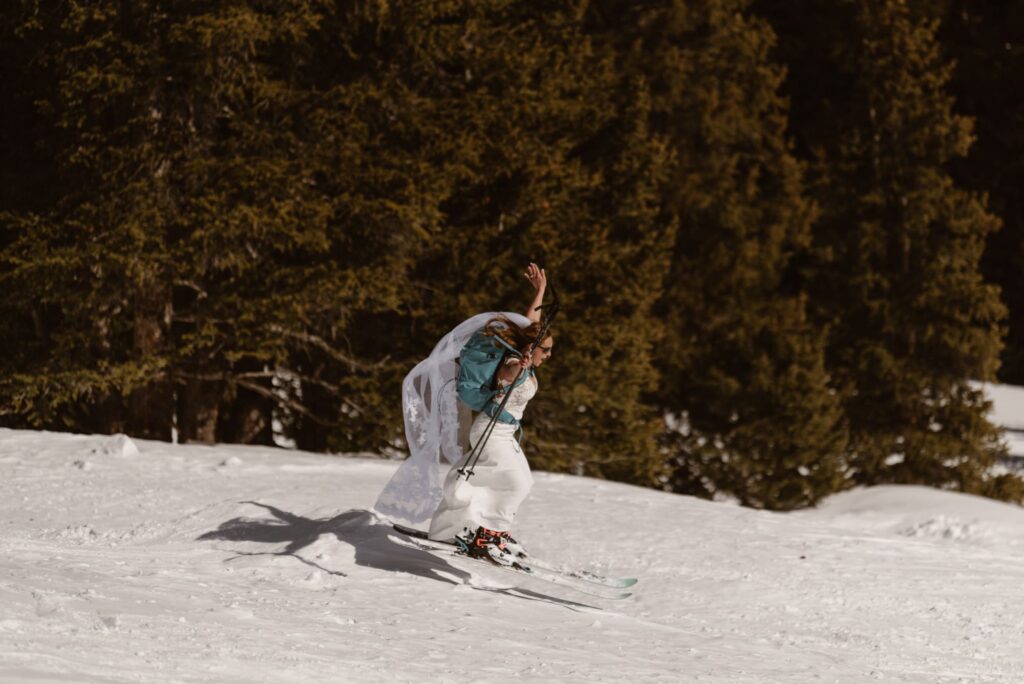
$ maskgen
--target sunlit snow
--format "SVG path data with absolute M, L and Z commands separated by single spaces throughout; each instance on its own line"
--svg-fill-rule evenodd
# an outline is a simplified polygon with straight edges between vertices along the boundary
M 0 430 L 0 682 L 706 682 L 768 684 L 799 682 L 1024 683 L 1024 509 L 975 497 L 916 487 L 881 487 L 842 493 L 814 510 L 777 514 L 579 477 L 538 473 L 535 491 L 522 510 L 518 536 L 536 555 L 565 565 L 641 578 L 632 597 L 617 602 L 400 545 L 387 524 L 368 510 L 397 463 L 370 458 L 325 456 L 270 448 L 182 446 L 113 437 Z

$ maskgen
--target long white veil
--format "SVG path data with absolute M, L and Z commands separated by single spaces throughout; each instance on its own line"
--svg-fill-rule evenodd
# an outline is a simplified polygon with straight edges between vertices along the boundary
M 457 363 L 461 350 L 470 337 L 494 317 L 503 315 L 521 327 L 530 325 L 529 319 L 520 314 L 507 312 L 499 313 L 480 313 L 460 324 L 441 339 L 428 357 L 415 366 L 403 381 L 402 396 L 405 432 L 410 454 L 380 494 L 374 506 L 376 511 L 393 520 L 414 525 L 430 520 L 442 498 L 442 484 L 449 468 L 460 461 L 464 454 L 458 438 L 460 413 L 456 395 Z

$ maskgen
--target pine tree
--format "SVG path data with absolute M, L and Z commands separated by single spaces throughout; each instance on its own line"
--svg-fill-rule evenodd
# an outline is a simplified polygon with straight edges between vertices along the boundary
M 950 160 L 966 154 L 971 142 L 971 121 L 953 113 L 948 87 L 952 65 L 941 61 L 935 23 L 898 0 L 879 3 L 850 1 L 835 5 L 762 3 L 781 32 L 791 76 L 794 124 L 806 154 L 813 157 L 813 192 L 823 210 L 815 231 L 815 312 L 830 325 L 828 367 L 841 394 L 851 433 L 846 474 L 856 483 L 919 483 L 981 493 L 1007 492 L 1006 483 L 990 479 L 990 468 L 999 454 L 998 433 L 986 420 L 987 402 L 971 381 L 992 378 L 998 363 L 1000 322 L 1004 314 L 996 288 L 984 282 L 978 267 L 985 239 L 999 225 L 979 197 L 954 184 L 946 170 Z M 822 88 L 816 80 L 823 70 L 835 76 Z
M 60 141 L 57 151 L 62 189 L 53 206 L 24 211 L 7 217 L 16 237 L 4 248 L 3 281 L 10 308 L 32 308 L 38 337 L 46 340 L 45 348 L 8 376 L 3 389 L 9 410 L 39 424 L 51 424 L 59 417 L 70 426 L 102 430 L 129 429 L 145 437 L 170 437 L 169 387 L 163 375 L 166 291 L 159 284 L 167 263 L 161 237 L 167 200 L 166 187 L 160 175 L 162 153 L 153 134 L 160 125 L 157 81 L 140 77 L 151 65 L 151 46 L 162 19 L 147 3 L 123 14 L 120 34 L 110 33 L 111 7 L 70 3 L 56 11 L 44 3 L 21 2 L 22 30 L 51 40 L 36 53 L 57 84 L 43 110 Z
M 375 147 L 387 122 L 378 107 L 340 102 L 339 91 L 363 99 L 367 93 L 324 88 L 325 66 L 310 61 L 313 42 L 325 53 L 342 45 L 318 30 L 327 12 L 305 2 L 248 2 L 223 6 L 200 2 L 167 4 L 155 2 L 128 7 L 120 3 L 67 4 L 45 16 L 47 66 L 60 86 L 42 111 L 60 131 L 61 175 L 59 201 L 46 211 L 20 212 L 11 219 L 19 237 L 4 249 L 3 275 L 13 308 L 49 283 L 41 302 L 49 345 L 2 387 L 12 413 L 37 426 L 59 418 L 72 428 L 169 437 L 175 408 L 169 402 L 174 388 L 182 438 L 269 442 L 275 418 L 290 427 L 305 419 L 343 436 L 374 429 L 375 446 L 388 443 L 397 431 L 393 418 L 382 436 L 379 421 L 360 415 L 357 409 L 380 397 L 381 348 L 345 350 L 350 333 L 372 327 L 359 318 L 393 310 L 403 283 L 403 266 L 419 235 L 419 197 L 396 197 L 397 166 L 408 162 L 408 154 L 395 161 L 390 177 Z M 331 368 L 306 373 L 301 357 L 317 356 Z M 303 386 L 325 390 L 326 400 L 301 391 Z M 338 104 L 349 105 L 350 116 L 333 116 Z
M 443 230 L 442 206 L 460 181 L 474 152 L 470 134 L 459 125 L 466 104 L 442 92 L 447 79 L 462 80 L 464 75 L 441 71 L 417 35 L 438 23 L 448 32 L 457 32 L 457 10 L 443 5 L 414 4 L 401 8 L 372 4 L 326 6 L 296 77 L 308 95 L 302 115 L 310 139 L 302 159 L 310 178 L 323 198 L 320 209 L 326 247 L 314 272 L 321 280 L 317 296 L 304 304 L 306 327 L 290 332 L 289 376 L 295 381 L 284 389 L 293 399 L 317 411 L 319 416 L 305 411 L 286 416 L 290 433 L 301 447 L 334 450 L 376 449 L 398 445 L 402 434 L 400 379 L 424 350 L 415 343 L 424 339 L 415 329 L 426 306 L 408 276 L 425 246 Z M 438 283 L 423 283 L 424 288 L 447 287 L 448 274 L 437 274 Z
M 951 159 L 950 172 L 957 185 L 988 196 L 990 211 L 1000 218 L 1003 228 L 988 237 L 982 268 L 986 280 L 1000 286 L 1003 299 L 1008 308 L 1007 330 L 998 375 L 1001 382 L 1024 385 L 1024 205 L 1019 190 L 1024 179 L 1024 138 L 1018 125 L 1024 110 L 1018 94 L 1024 87 L 1024 48 L 1019 41 L 1024 26 L 1024 9 L 1015 3 L 944 0 L 937 2 L 936 18 L 941 19 L 938 35 L 944 52 L 956 65 L 947 89 L 955 98 L 955 111 L 974 119 L 975 141 L 966 157 Z
M 353 7 L 295 1 L 213 6 L 185 17 L 171 30 L 171 63 L 181 65 L 189 116 L 181 173 L 183 221 L 176 250 L 183 257 L 178 261 L 179 385 L 196 385 L 197 410 L 205 410 L 219 440 L 270 442 L 273 421 L 280 422 L 284 435 L 305 448 L 343 450 L 378 449 L 391 443 L 400 431 L 397 408 L 388 400 L 398 396 L 396 362 L 388 359 L 391 321 L 407 288 L 405 274 L 411 256 L 425 236 L 422 211 L 438 201 L 402 188 L 431 187 L 443 169 L 415 173 L 418 150 L 399 131 L 404 124 L 415 130 L 423 120 L 415 105 L 384 115 L 402 93 L 364 67 L 378 55 L 360 56 L 358 43 L 368 26 Z M 186 403 L 178 402 L 181 416 L 190 412 Z
M 665 246 L 671 227 L 659 224 L 656 188 L 663 149 L 647 135 L 643 84 L 621 80 L 614 67 L 614 54 L 584 32 L 586 3 L 568 1 L 555 3 L 488 2 L 413 4 L 387 8 L 374 30 L 360 33 L 356 45 L 387 46 L 387 64 L 378 68 L 376 82 L 388 92 L 390 110 L 400 116 L 417 111 L 421 116 L 400 131 L 418 134 L 412 144 L 430 152 L 407 163 L 406 174 L 437 164 L 443 172 L 420 190 L 443 196 L 442 202 L 423 201 L 421 219 L 431 241 L 414 262 L 414 288 L 408 301 L 408 344 L 394 340 L 397 350 L 408 351 L 410 364 L 453 324 L 478 311 L 501 309 L 521 310 L 531 295 L 520 273 L 531 259 L 546 267 L 563 300 L 563 311 L 555 325 L 556 353 L 541 374 L 542 391 L 531 407 L 525 444 L 534 466 L 651 482 L 660 460 L 653 439 L 657 426 L 656 413 L 639 399 L 655 380 L 649 357 L 657 332 L 647 317 L 666 266 Z
M 21 218 L 27 214 L 40 211 L 53 203 L 57 186 L 54 143 L 55 137 L 52 125 L 37 114 L 35 101 L 51 96 L 49 76 L 44 64 L 45 24 L 34 16 L 29 3 L 13 2 L 0 7 L 0 79 L 5 85 L 5 105 L 0 110 L 0 256 L 18 241 L 21 231 Z M 48 311 L 34 298 L 27 298 L 3 281 L 8 269 L 0 266 L 0 396 L 15 374 L 32 365 L 45 354 L 48 343 L 46 328 Z M 0 398 L 0 424 L 16 427 L 24 424 L 8 402 Z
M 176 374 L 180 388 L 178 407 L 186 438 L 271 443 L 273 419 L 298 413 L 329 424 L 338 421 L 338 413 L 287 395 L 300 373 L 290 361 L 295 349 L 314 343 L 335 352 L 316 320 L 318 309 L 340 303 L 329 282 L 353 275 L 344 268 L 335 273 L 327 267 L 337 238 L 331 235 L 331 199 L 317 183 L 310 160 L 317 143 L 305 118 L 312 99 L 301 78 L 307 42 L 322 18 L 308 2 L 272 3 L 251 2 L 227 6 L 196 5 L 193 13 L 181 15 L 169 32 L 169 66 L 176 68 L 185 113 L 179 170 L 181 221 L 176 232 Z
M 704 495 L 727 494 L 750 506 L 788 509 L 809 504 L 839 488 L 838 461 L 844 438 L 840 415 L 824 368 L 824 331 L 806 317 L 806 296 L 794 265 L 807 250 L 814 209 L 803 194 L 800 166 L 789 152 L 786 137 L 786 105 L 779 93 L 783 72 L 768 59 L 774 36 L 765 23 L 749 16 L 746 2 L 664 2 L 624 7 L 637 31 L 630 67 L 646 74 L 653 86 L 652 118 L 654 129 L 668 138 L 673 154 L 672 172 L 663 188 L 664 206 L 679 227 L 670 274 L 658 307 L 666 321 L 666 337 L 656 359 L 662 375 L 656 397 L 670 417 L 670 431 L 664 436 L 674 467 L 668 485 L 676 491 Z

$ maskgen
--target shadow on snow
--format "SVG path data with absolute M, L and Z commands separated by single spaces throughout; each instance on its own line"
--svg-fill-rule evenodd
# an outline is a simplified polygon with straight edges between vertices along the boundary
M 521 587 L 503 588 L 481 586 L 474 583 L 472 574 L 427 551 L 397 543 L 391 537 L 398 534 L 387 521 L 382 521 L 371 511 L 355 509 L 327 519 L 306 518 L 263 503 L 247 501 L 241 502 L 263 508 L 273 515 L 269 518 L 234 518 L 223 523 L 215 530 L 202 535 L 197 539 L 203 541 L 216 540 L 270 544 L 286 544 L 283 550 L 260 552 L 239 552 L 227 561 L 240 557 L 262 555 L 290 556 L 301 562 L 331 575 L 345 577 L 345 573 L 327 568 L 298 554 L 301 550 L 317 541 L 321 535 L 332 534 L 340 541 L 354 547 L 356 565 L 387 571 L 404 573 L 455 585 L 462 584 L 478 590 L 509 595 L 522 599 L 548 602 L 573 609 L 592 608 L 588 605 L 548 595 Z

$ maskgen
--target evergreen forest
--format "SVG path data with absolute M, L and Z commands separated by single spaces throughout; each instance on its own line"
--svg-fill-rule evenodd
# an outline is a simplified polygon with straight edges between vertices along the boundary
M 143 439 L 287 445 L 320 452 L 404 453 L 400 380 L 455 325 L 479 311 L 523 311 L 533 294 L 522 273 L 531 260 L 543 266 L 561 298 L 554 355 L 539 373 L 542 389 L 526 414 L 524 448 L 534 468 L 582 474 L 777 510 L 799 509 L 856 484 L 920 484 L 1023 502 L 1024 480 L 1002 465 L 1007 457 L 979 381 L 1024 382 L 1024 100 L 1024 4 L 975 0 L 222 0 L 9 0 L 0 7 L 0 336 L 0 427 L 128 434 Z

